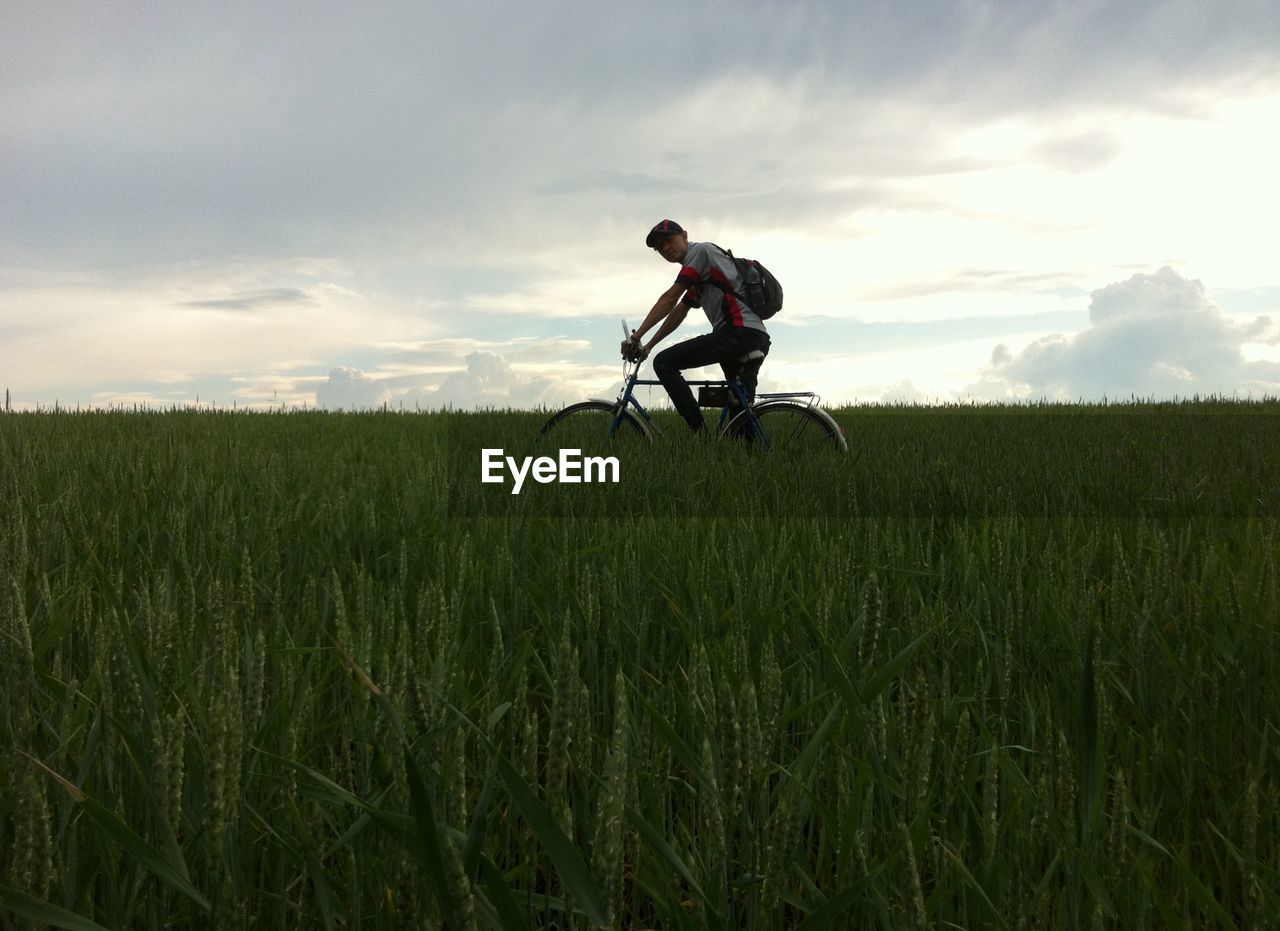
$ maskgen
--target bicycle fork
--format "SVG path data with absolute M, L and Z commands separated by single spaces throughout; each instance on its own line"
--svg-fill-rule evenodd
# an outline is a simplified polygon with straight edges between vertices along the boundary
M 637 363 L 629 375 L 624 373 L 624 389 L 615 403 L 613 411 L 614 415 L 609 431 L 610 440 L 614 439 L 621 426 L 629 405 L 634 407 L 640 415 L 646 426 L 652 428 L 653 422 L 647 411 L 635 398 L 633 393 L 641 362 Z

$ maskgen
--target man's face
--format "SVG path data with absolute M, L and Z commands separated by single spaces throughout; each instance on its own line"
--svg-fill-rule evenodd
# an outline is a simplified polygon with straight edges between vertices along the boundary
M 688 245 L 688 238 L 687 233 L 682 232 L 669 235 L 660 241 L 652 248 L 670 263 L 681 263 L 687 251 Z

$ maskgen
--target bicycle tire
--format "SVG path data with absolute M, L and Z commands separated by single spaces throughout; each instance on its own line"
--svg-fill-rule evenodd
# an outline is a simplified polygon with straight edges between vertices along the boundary
M 600 400 L 590 400 L 569 405 L 556 413 L 541 427 L 539 438 L 555 440 L 563 448 L 576 448 L 585 451 L 598 451 L 636 443 L 648 443 L 652 438 L 646 425 L 631 410 L 625 410 L 616 435 L 610 439 L 608 432 L 615 415 L 616 403 Z
M 841 454 L 848 453 L 847 439 L 838 424 L 825 410 L 790 401 L 767 401 L 753 406 L 752 411 L 764 434 L 771 450 L 788 451 L 835 451 Z M 735 439 L 750 439 L 750 420 L 745 412 L 739 412 L 725 428 L 725 436 Z

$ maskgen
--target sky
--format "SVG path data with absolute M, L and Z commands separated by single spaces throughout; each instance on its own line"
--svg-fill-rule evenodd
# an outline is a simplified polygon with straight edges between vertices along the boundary
M 642 242 L 661 218 L 769 266 L 786 289 L 761 389 L 819 390 L 827 404 L 1280 396 L 1280 269 L 1274 255 L 1280 199 L 1280 11 L 1271 0 L 765 2 L 605 5 L 576 2 L 150 3 L 4 1 L 0 10 L 0 379 L 13 408 L 205 406 L 274 409 L 553 407 L 619 386 L 621 319 L 637 325 L 676 272 Z M 671 341 L 709 329 L 695 310 Z

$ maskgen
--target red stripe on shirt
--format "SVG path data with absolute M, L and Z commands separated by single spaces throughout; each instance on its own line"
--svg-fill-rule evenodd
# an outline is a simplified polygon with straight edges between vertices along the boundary
M 710 280 L 728 295 L 733 289 L 727 277 L 721 270 L 713 267 L 709 273 Z
M 731 322 L 734 327 L 744 327 L 744 320 L 739 303 L 735 296 L 726 292 L 726 303 L 730 310 L 730 316 Z
M 684 281 L 694 286 L 701 281 L 701 275 L 693 266 L 683 266 L 677 277 L 676 281 Z
M 729 311 L 729 319 L 732 326 L 737 327 L 745 326 L 740 305 L 726 276 L 718 268 L 712 268 L 709 274 L 710 279 L 724 292 L 726 306 Z

